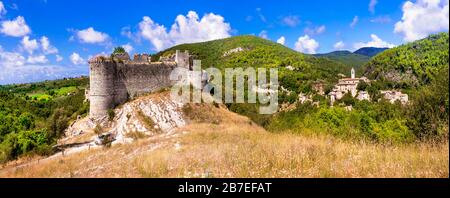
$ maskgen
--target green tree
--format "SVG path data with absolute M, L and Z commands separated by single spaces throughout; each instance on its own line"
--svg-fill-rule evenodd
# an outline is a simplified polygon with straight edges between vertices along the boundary
M 119 46 L 117 47 L 115 47 L 113 51 L 113 54 L 119 54 L 127 52 L 126 51 L 123 47 Z

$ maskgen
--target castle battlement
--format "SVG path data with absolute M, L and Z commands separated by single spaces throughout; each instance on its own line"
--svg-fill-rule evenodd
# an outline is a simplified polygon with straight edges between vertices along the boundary
M 169 58 L 162 61 L 154 62 L 151 61 L 151 56 L 147 54 L 135 54 L 132 60 L 127 53 L 115 54 L 110 57 L 99 55 L 89 60 L 90 76 L 90 88 L 89 92 L 90 114 L 90 118 L 100 118 L 106 116 L 109 110 L 120 104 L 122 104 L 131 98 L 172 86 L 173 82 L 169 78 L 172 71 L 177 67 L 191 68 L 191 57 L 187 51 L 185 52 L 176 51 L 174 55 Z

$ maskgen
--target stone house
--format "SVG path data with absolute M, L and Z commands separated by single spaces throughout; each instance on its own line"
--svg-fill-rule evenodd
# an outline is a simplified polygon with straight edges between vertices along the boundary
M 407 104 L 409 100 L 409 98 L 407 94 L 403 94 L 403 93 L 399 91 L 388 90 L 386 91 L 380 91 L 381 93 L 384 97 L 387 100 L 391 103 L 395 103 L 396 101 L 400 101 L 403 105 Z

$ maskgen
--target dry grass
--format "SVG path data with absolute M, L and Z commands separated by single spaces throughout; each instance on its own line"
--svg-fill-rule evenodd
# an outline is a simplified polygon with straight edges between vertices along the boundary
M 248 128 L 241 125 L 233 126 L 194 125 L 190 127 L 191 134 L 182 138 L 180 150 L 170 149 L 158 150 L 137 159 L 136 164 L 141 174 L 146 177 L 202 177 L 206 176 L 213 177 L 449 177 L 449 156 L 448 143 L 435 146 L 426 144 L 391 146 L 376 145 L 369 143 L 356 143 L 341 141 L 335 138 L 323 136 L 313 137 L 308 137 L 290 134 L 273 134 Z
M 132 144 L 112 146 L 112 148 L 87 151 L 64 157 L 57 157 L 19 168 L 11 167 L 0 170 L 0 177 L 449 177 L 449 142 L 436 145 L 422 143 L 392 146 L 361 142 L 350 142 L 326 136 L 305 136 L 286 133 L 280 134 L 269 133 L 246 118 L 227 111 L 222 108 L 211 108 L 209 113 L 219 116 L 220 123 L 200 123 L 196 122 L 181 129 L 175 135 L 169 136 L 162 134 L 149 138 L 140 140 Z

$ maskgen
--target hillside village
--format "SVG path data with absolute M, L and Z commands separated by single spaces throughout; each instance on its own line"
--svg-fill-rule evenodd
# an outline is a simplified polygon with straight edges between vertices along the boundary
M 319 82 L 320 83 L 315 83 L 312 87 L 316 94 L 327 97 L 331 106 L 335 105 L 335 103 L 343 98 L 345 94 L 350 94 L 354 98 L 360 101 L 366 100 L 371 101 L 370 94 L 366 91 L 362 90 L 358 90 L 358 85 L 362 82 L 369 84 L 372 82 L 368 78 L 364 77 L 357 78 L 353 67 L 350 72 L 350 78 L 340 78 L 331 91 L 326 95 L 324 91 L 323 84 Z M 382 98 L 388 101 L 392 104 L 396 103 L 397 101 L 404 105 L 408 104 L 409 99 L 407 94 L 401 92 L 396 90 L 379 90 L 382 97 L 378 100 L 379 102 Z M 318 102 L 312 100 L 312 94 L 308 95 L 304 93 L 300 93 L 298 96 L 298 100 L 302 105 L 306 102 L 310 102 L 317 107 Z M 348 106 L 347 109 L 351 110 L 351 106 Z

